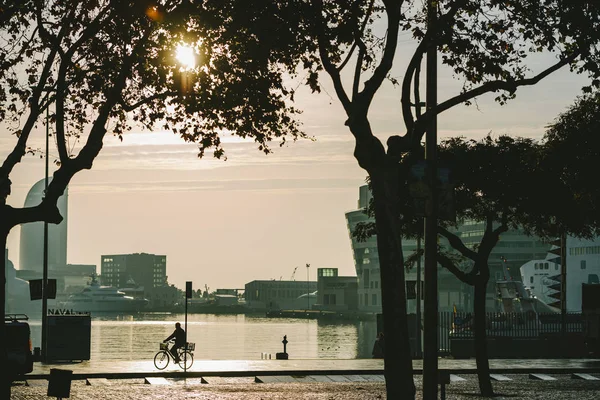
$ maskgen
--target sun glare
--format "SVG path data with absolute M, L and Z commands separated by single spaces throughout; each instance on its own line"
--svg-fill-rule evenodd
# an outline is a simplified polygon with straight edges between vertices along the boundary
M 176 50 L 176 57 L 177 61 L 181 64 L 184 69 L 193 69 L 196 63 L 196 59 L 193 48 L 187 45 L 179 44 Z

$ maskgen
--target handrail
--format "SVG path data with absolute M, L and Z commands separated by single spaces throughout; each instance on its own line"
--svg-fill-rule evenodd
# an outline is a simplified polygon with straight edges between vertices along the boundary
M 29 320 L 29 319 L 28 315 L 24 314 L 5 314 L 5 322 L 12 322 L 25 321 Z

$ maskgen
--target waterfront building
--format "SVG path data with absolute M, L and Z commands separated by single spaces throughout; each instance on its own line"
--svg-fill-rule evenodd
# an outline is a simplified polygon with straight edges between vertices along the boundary
M 185 300 L 185 292 L 173 285 L 164 285 L 155 287 L 149 292 L 143 292 L 143 297 L 149 301 L 147 308 L 148 310 L 157 311 L 171 311 L 176 304 L 182 304 Z M 129 292 L 131 294 L 135 296 L 140 296 L 140 292 L 133 293 Z M 126 293 L 128 293 L 128 289 L 121 289 L 120 290 Z M 196 299 L 188 299 L 190 302 Z
M 159 255 L 144 253 L 135 253 L 131 254 L 127 254 L 101 255 L 101 280 L 103 285 L 112 286 L 118 288 L 143 288 L 143 297 L 150 301 L 149 308 L 155 305 L 154 300 L 158 303 L 164 303 L 160 296 L 167 294 L 171 296 L 172 290 L 163 288 L 168 285 L 166 271 L 166 255 Z
M 239 304 L 239 294 L 238 296 L 239 289 L 218 288 L 215 292 L 214 297 L 214 304 L 221 306 L 230 306 Z
M 358 280 L 358 307 L 360 311 L 381 313 L 381 289 L 379 260 L 376 235 L 363 242 L 358 241 L 352 234 L 358 224 L 373 221 L 364 211 L 371 200 L 371 194 L 367 185 L 362 185 L 359 190 L 358 209 L 345 213 Z M 489 263 L 491 274 L 487 292 L 486 308 L 491 311 L 498 311 L 498 300 L 496 296 L 496 281 L 505 280 L 504 269 L 508 271 L 513 279 L 520 279 L 519 268 L 524 262 L 533 259 L 543 257 L 550 248 L 550 244 L 546 243 L 539 238 L 525 235 L 521 230 L 510 230 L 503 234 L 489 257 Z M 458 311 L 472 311 L 473 292 L 472 287 L 461 282 L 447 270 L 438 267 L 438 310 L 443 311 L 452 311 L 456 305 Z M 485 223 L 478 221 L 464 221 L 453 230 L 469 248 L 479 244 L 484 234 Z M 406 274 L 407 288 L 407 307 L 409 313 L 414 313 L 416 309 L 415 285 L 417 278 L 416 268 L 412 267 Z M 417 240 L 403 238 L 402 247 L 405 259 L 417 250 Z M 440 242 L 450 248 L 445 239 L 441 238 Z M 465 268 L 471 268 L 467 260 Z M 423 279 L 423 271 L 421 271 L 421 282 Z
M 293 281 L 271 280 L 256 280 L 245 284 L 245 289 L 244 293 L 246 306 L 255 310 L 271 310 L 294 309 L 301 307 L 302 309 L 311 308 L 316 301 L 316 294 L 313 293 L 317 290 L 317 282 L 311 281 Z
M 568 312 L 581 312 L 582 297 L 582 284 L 600 284 L 600 236 L 589 240 L 567 236 L 566 241 L 566 308 Z M 560 253 L 552 249 L 553 253 L 547 253 L 545 258 L 531 260 L 523 264 L 520 268 L 523 282 L 530 294 L 559 311 L 561 294 L 561 276 Z M 557 250 L 561 248 L 554 246 Z
M 358 311 L 358 278 L 355 276 L 338 276 L 338 268 L 317 268 L 317 301 L 313 308 L 318 310 L 331 311 Z
M 33 222 L 21 225 L 20 234 L 19 270 L 27 270 L 37 274 L 41 278 L 43 272 L 44 226 L 44 222 Z M 59 224 L 48 224 L 48 272 L 66 267 L 67 261 L 67 237 L 68 215 L 68 187 L 57 201 L 57 207 L 64 220 Z M 24 207 L 31 207 L 39 205 L 43 199 L 45 188 L 45 179 L 41 179 L 32 186 L 26 196 Z M 50 176 L 49 183 L 52 179 Z

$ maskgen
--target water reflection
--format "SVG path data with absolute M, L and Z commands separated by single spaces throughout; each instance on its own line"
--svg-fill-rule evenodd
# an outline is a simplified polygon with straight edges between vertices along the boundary
M 261 353 L 271 354 L 274 360 L 276 352 L 283 351 L 282 337 L 287 336 L 287 351 L 291 358 L 302 359 L 344 359 L 371 358 L 371 349 L 376 336 L 376 323 L 372 321 L 326 321 L 298 319 L 267 318 L 262 315 L 240 314 L 234 315 L 188 314 L 187 322 L 188 340 L 196 343 L 195 358 L 207 360 L 254 360 L 261 359 Z M 159 347 L 159 343 L 174 331 L 176 321 L 186 325 L 185 314 L 149 314 L 132 315 L 93 315 L 91 330 L 91 359 L 96 361 L 127 360 L 151 360 Z M 32 318 L 31 323 L 33 346 L 39 347 L 41 340 L 41 321 Z

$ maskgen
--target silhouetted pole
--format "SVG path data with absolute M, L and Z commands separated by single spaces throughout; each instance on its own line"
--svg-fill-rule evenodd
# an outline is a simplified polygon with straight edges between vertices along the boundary
M 437 168 L 436 156 L 437 144 L 437 118 L 435 114 L 435 110 L 437 103 L 437 53 L 436 44 L 437 0 L 428 0 L 428 33 L 432 41 L 427 49 L 426 72 L 426 112 L 430 118 L 426 133 L 426 150 L 425 157 L 427 168 L 427 179 L 431 195 L 429 206 L 426 210 L 424 239 L 425 253 L 424 267 L 425 271 L 424 329 L 423 382 L 423 400 L 437 400 L 437 374 L 438 362 L 437 323 L 438 315 L 437 292 L 437 198 L 436 182 Z
M 193 297 L 192 296 L 192 282 L 190 281 L 186 281 L 185 305 L 185 318 L 184 322 L 185 328 L 185 341 L 184 350 L 185 348 L 184 355 L 184 372 L 188 371 L 187 370 L 187 358 L 188 342 L 187 338 L 188 330 L 187 324 L 188 314 L 188 299 Z
M 43 266 L 42 289 L 42 310 L 41 343 L 41 357 L 43 362 L 47 362 L 47 326 L 48 290 L 48 222 L 44 220 L 43 255 Z M 46 107 L 46 126 L 45 155 L 45 182 L 44 197 L 46 196 L 48 188 L 49 172 L 49 105 L 47 102 Z M 46 97 L 48 100 L 48 93 Z
M 417 275 L 416 280 L 416 295 L 417 299 L 416 306 L 416 336 L 415 349 L 417 358 L 422 358 L 423 354 L 422 354 L 421 331 L 421 300 L 422 296 L 421 285 L 421 255 L 419 255 L 417 259 L 417 263 L 416 272 Z M 419 234 L 417 241 L 417 254 L 419 254 L 421 249 L 421 235 Z
M 421 308 L 422 291 L 421 282 L 421 273 L 422 269 L 421 260 L 422 257 L 421 252 L 421 245 L 422 237 L 420 232 L 417 237 L 417 252 L 418 256 L 417 261 L 416 272 L 417 276 L 416 281 L 416 295 L 417 299 L 416 306 L 416 321 L 415 328 L 416 334 L 415 339 L 415 354 L 418 359 L 423 357 L 422 351 L 421 324 L 422 313 Z M 420 83 L 421 63 L 419 63 L 415 69 L 414 82 L 415 112 L 416 117 L 420 118 L 422 114 L 420 109 L 426 104 L 421 102 L 420 95 Z M 422 219 L 419 223 L 423 223 Z
M 307 271 L 307 310 L 310 310 L 310 306 L 309 293 L 310 289 L 309 280 L 309 272 L 310 264 L 307 263 L 306 265 Z

